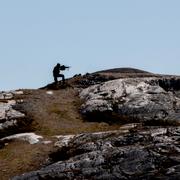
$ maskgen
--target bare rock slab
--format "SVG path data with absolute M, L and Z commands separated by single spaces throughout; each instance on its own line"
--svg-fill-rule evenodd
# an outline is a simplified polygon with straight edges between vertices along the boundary
M 19 133 L 21 134 L 16 134 L 0 139 L 1 144 L 2 143 L 5 143 L 11 141 L 17 140 L 26 141 L 31 144 L 35 144 L 40 142 L 41 139 L 43 139 L 43 137 L 35 134 L 36 133 Z
M 12 178 L 14 180 L 55 179 L 106 179 L 110 180 L 121 179 L 127 180 L 132 179 L 140 180 L 147 179 L 165 179 L 169 180 L 178 179 L 180 176 L 180 144 L 179 140 L 180 134 L 180 127 L 166 128 L 144 129 L 139 129 L 135 132 L 124 134 L 120 131 L 116 131 L 93 133 L 79 134 L 79 135 L 59 137 L 59 150 L 50 156 L 52 160 L 51 164 L 39 170 L 23 174 L 23 175 Z
M 177 87 L 174 91 L 175 86 L 173 85 L 170 91 L 170 84 L 166 89 L 167 79 L 163 80 L 158 78 L 127 78 L 123 79 L 114 80 L 92 86 L 85 89 L 80 93 L 80 97 L 86 101 L 82 106 L 81 111 L 86 117 L 91 117 L 91 119 L 106 119 L 111 121 L 116 120 L 126 123 L 128 121 L 137 122 L 145 122 L 149 121 L 157 123 L 162 121 L 166 123 L 172 123 L 179 124 L 180 114 L 180 98 L 176 95 Z

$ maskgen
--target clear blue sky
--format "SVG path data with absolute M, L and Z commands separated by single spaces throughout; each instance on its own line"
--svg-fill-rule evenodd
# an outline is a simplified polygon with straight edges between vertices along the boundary
M 52 74 L 52 69 L 57 62 L 72 66 L 73 67 L 64 74 L 69 77 L 77 73 L 93 72 L 98 70 L 119 67 L 134 67 L 157 73 L 168 74 L 180 74 L 180 1 L 178 0 L 114 0 L 17 0 L 0 0 L 0 90 L 24 88 L 37 88 L 45 85 L 53 81 Z

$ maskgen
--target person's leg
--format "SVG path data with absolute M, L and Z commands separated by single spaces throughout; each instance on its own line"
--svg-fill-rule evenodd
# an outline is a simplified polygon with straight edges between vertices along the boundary
M 57 81 L 57 76 L 54 76 L 54 81 L 57 85 L 58 79 Z
M 63 82 L 64 84 L 65 82 L 65 78 L 63 74 L 59 74 L 58 77 L 61 77 Z

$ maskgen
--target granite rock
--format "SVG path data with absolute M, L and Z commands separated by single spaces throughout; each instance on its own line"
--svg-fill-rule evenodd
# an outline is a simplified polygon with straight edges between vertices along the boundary
M 12 178 L 14 180 L 55 179 L 107 179 L 111 180 L 120 179 L 176 179 L 180 178 L 180 145 L 179 141 L 180 133 L 180 128 L 170 127 L 172 128 L 153 128 L 139 129 L 137 128 L 130 132 L 123 134 L 120 130 L 118 131 L 91 133 L 81 134 L 67 137 L 68 141 L 67 140 L 63 147 L 61 141 L 64 142 L 64 138 L 60 137 L 58 144 L 61 144 L 56 152 L 51 155 L 51 164 L 39 170 L 23 174 L 23 175 Z
M 85 101 L 81 108 L 82 114 L 89 118 L 94 119 L 102 120 L 102 121 L 106 120 L 110 122 L 115 121 L 126 123 L 129 121 L 132 122 L 143 122 L 148 123 L 150 122 L 156 124 L 160 123 L 169 124 L 179 124 L 180 114 L 180 99 L 178 95 L 179 90 L 175 83 L 172 85 L 171 90 L 169 83 L 167 86 L 167 79 L 151 78 L 126 78 L 124 79 L 119 79 L 110 81 L 92 86 L 82 90 L 80 97 Z M 169 79 L 170 83 L 173 80 Z

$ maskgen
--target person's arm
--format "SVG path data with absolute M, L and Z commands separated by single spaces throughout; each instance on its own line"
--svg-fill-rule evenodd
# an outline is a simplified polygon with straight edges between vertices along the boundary
M 62 65 L 61 67 L 60 65 L 60 70 L 64 70 L 70 68 L 69 66 Z

